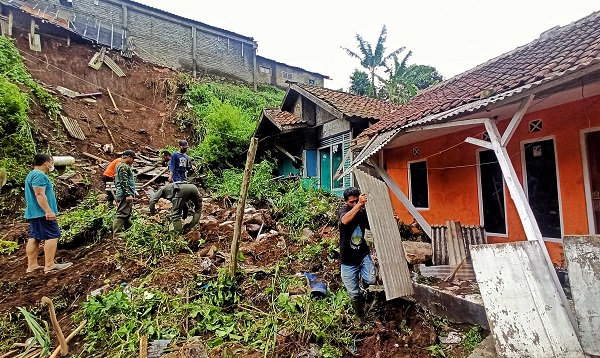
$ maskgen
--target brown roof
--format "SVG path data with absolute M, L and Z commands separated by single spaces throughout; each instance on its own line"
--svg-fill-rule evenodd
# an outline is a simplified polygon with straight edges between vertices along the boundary
M 281 127 L 303 124 L 308 123 L 303 119 L 290 112 L 282 111 L 278 108 L 264 108 L 264 113 L 266 117 L 277 125 Z
M 528 44 L 493 59 L 466 72 L 458 75 L 420 93 L 407 104 L 402 107 L 401 112 L 385 116 L 378 123 L 364 131 L 361 135 L 371 135 L 400 127 L 404 124 L 430 115 L 439 113 L 504 92 L 512 90 L 530 83 L 562 75 L 564 71 L 589 64 L 600 57 L 600 12 L 596 12 L 588 16 L 563 27 L 556 27 L 545 32 L 537 39 Z
M 334 107 L 345 115 L 351 117 L 353 116 L 367 118 L 380 119 L 384 118 L 390 114 L 395 112 L 401 108 L 399 105 L 389 102 L 351 94 L 345 92 L 333 90 L 321 87 L 298 83 L 293 83 L 290 88 L 298 87 Z

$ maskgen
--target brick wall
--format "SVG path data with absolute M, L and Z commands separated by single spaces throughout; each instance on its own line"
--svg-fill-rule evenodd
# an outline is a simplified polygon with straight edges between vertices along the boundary
M 134 51 L 144 60 L 177 69 L 193 72 L 195 62 L 197 72 L 205 72 L 234 78 L 249 82 L 254 82 L 255 41 L 251 38 L 184 18 L 126 0 L 73 0 L 73 7 L 66 7 L 60 4 L 59 0 L 36 0 L 44 7 L 49 5 L 57 9 L 61 8 L 75 12 L 79 16 L 85 16 L 125 29 L 129 38 L 133 39 Z M 193 28 L 195 28 L 196 42 L 196 61 L 194 61 L 194 53 Z
M 261 56 L 257 56 L 257 80 L 262 83 L 269 83 L 284 88 L 288 87 L 286 81 L 290 81 L 324 87 L 324 76 L 304 70 L 298 67 L 287 65 Z M 270 74 L 260 71 L 261 67 L 270 69 Z M 284 71 L 288 76 L 288 77 L 284 77 Z M 292 78 L 289 78 L 290 73 Z

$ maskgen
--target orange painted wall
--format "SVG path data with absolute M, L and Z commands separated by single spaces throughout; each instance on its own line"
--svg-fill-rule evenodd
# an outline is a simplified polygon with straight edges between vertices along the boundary
M 429 209 L 419 210 L 424 218 L 431 224 L 444 224 L 446 220 L 460 221 L 464 225 L 481 224 L 479 209 L 479 202 L 476 164 L 478 147 L 464 142 L 465 138 L 470 136 L 480 138 L 485 129 L 481 126 L 475 129 L 471 129 L 401 147 L 384 150 L 384 161 L 388 172 L 404 192 L 409 196 L 408 179 L 408 162 L 427 159 L 429 187 Z M 590 98 L 530 113 L 524 117 L 507 146 L 507 149 L 521 185 L 523 181 L 523 171 L 521 151 L 523 141 L 534 140 L 544 137 L 553 137 L 555 143 L 561 201 L 561 214 L 564 235 L 589 235 L 584 190 L 583 168 L 580 141 L 580 130 L 586 128 L 600 127 L 600 95 Z M 488 242 L 493 243 L 527 240 L 516 209 L 505 186 L 508 237 L 488 236 Z M 402 221 L 410 223 L 413 219 L 406 209 L 394 195 L 390 193 L 394 210 Z M 554 262 L 561 262 L 562 244 L 549 242 L 547 246 Z M 528 122 L 535 119 L 543 119 L 543 131 L 528 133 Z M 509 121 L 503 121 L 498 124 L 502 134 Z M 420 154 L 414 158 L 412 154 L 414 147 L 418 147 Z

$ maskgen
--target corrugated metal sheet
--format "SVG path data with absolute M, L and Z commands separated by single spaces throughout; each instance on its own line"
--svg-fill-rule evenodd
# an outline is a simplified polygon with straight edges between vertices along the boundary
M 422 276 L 430 276 L 438 278 L 443 280 L 447 278 L 452 272 L 456 267 L 448 265 L 426 266 L 422 263 L 419 267 L 419 271 Z M 460 267 L 457 271 L 454 277 L 456 280 L 467 281 L 475 281 L 475 274 L 471 263 L 465 261 Z
M 405 256 L 401 238 L 393 211 L 391 201 L 387 187 L 385 183 L 357 169 L 354 173 L 362 191 L 368 195 L 367 212 L 371 231 L 373 235 L 379 266 L 387 300 L 402 297 L 413 295 L 413 289 L 411 277 Z
M 487 317 L 497 352 L 500 357 L 571 358 L 584 358 L 583 352 L 566 310 L 571 308 L 563 306 L 556 286 L 552 284 L 552 278 L 548 266 L 544 264 L 545 258 L 539 243 L 532 240 L 512 243 L 471 246 L 472 261 L 480 291 L 483 299 Z
M 68 132 L 71 137 L 81 140 L 85 140 L 86 138 L 82 130 L 77 121 L 68 117 L 61 115 L 60 116 L 60 117 Z
M 596 356 L 600 356 L 600 346 L 599 342 L 600 330 L 600 235 L 593 236 L 566 236 L 563 241 L 564 251 L 568 266 L 568 273 L 575 311 L 578 323 L 580 340 L 585 353 Z
M 104 62 L 116 75 L 120 77 L 124 77 L 126 76 L 122 69 L 107 55 L 105 55 L 104 58 Z
M 432 240 L 433 254 L 432 261 L 434 265 L 449 265 L 450 261 L 448 251 L 447 225 L 432 225 Z M 467 225 L 465 226 L 461 226 L 462 240 L 466 256 L 470 259 L 470 245 L 478 245 L 487 243 L 487 240 L 485 230 L 483 226 L 473 225 Z

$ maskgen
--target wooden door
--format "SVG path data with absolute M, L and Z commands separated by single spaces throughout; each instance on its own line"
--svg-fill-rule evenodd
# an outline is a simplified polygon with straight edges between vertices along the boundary
M 587 150 L 590 180 L 592 196 L 592 200 L 595 229 L 596 234 L 600 233 L 600 131 L 588 133 L 586 142 Z

